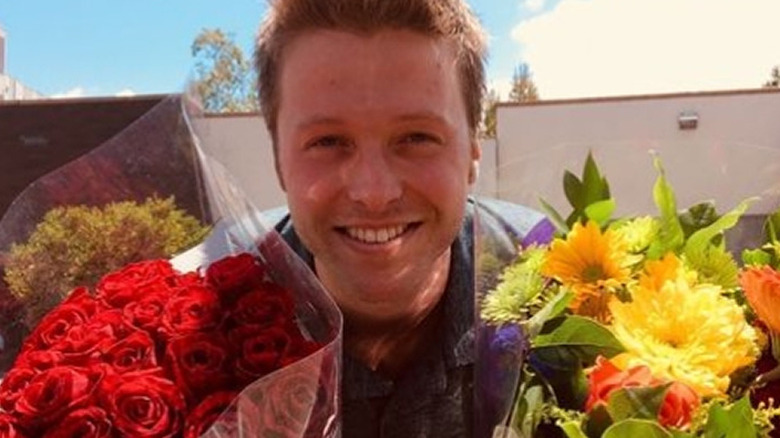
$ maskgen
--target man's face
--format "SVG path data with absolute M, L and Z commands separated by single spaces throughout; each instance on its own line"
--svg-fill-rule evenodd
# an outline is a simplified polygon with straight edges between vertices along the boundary
M 349 306 L 414 299 L 403 294 L 449 264 L 449 248 L 461 226 L 466 198 L 479 152 L 471 137 L 452 48 L 445 43 L 409 31 L 387 30 L 368 36 L 337 31 L 317 30 L 299 36 L 285 49 L 280 79 L 280 100 L 277 129 L 278 168 L 296 231 L 314 256 L 319 277 L 339 281 L 337 302 Z

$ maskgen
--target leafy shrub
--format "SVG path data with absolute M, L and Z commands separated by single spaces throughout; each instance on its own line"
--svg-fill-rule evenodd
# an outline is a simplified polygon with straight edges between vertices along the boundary
M 38 225 L 26 243 L 12 245 L 5 269 L 5 279 L 13 295 L 17 297 L 26 310 L 26 324 L 31 327 L 49 310 L 62 300 L 76 286 L 92 286 L 105 274 L 129 263 L 148 259 L 167 258 L 200 242 L 208 231 L 198 220 L 176 206 L 173 199 L 148 198 L 142 205 L 131 201 L 112 203 L 102 207 L 70 206 L 56 208 L 49 211 Z

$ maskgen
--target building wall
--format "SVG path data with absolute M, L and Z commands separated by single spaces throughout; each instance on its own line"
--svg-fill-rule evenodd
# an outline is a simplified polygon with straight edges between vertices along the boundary
M 285 205 L 285 197 L 277 181 L 274 167 L 271 138 L 261 117 L 256 114 L 236 114 L 232 115 L 207 116 L 193 121 L 193 128 L 205 153 L 219 161 L 235 179 L 237 185 L 251 201 L 254 207 L 263 210 Z M 213 201 L 214 192 L 209 193 Z
M 593 152 L 597 162 L 608 178 L 620 214 L 653 213 L 657 211 L 652 198 L 652 188 L 657 175 L 650 151 L 655 151 L 661 159 L 668 179 L 677 193 L 678 207 L 683 208 L 699 201 L 713 199 L 721 212 L 730 209 L 744 198 L 757 195 L 762 197 L 749 212 L 759 214 L 775 210 L 780 204 L 780 90 L 754 90 L 750 91 L 544 102 L 533 104 L 500 106 L 497 113 L 498 121 L 497 194 L 501 198 L 536 207 L 541 196 L 563 212 L 570 211 L 563 192 L 562 177 L 566 168 L 579 176 L 588 151 Z M 680 115 L 699 117 L 696 129 L 679 129 Z
M 0 73 L 0 101 L 23 100 L 42 99 L 44 96 L 32 89 L 26 86 L 12 77 Z

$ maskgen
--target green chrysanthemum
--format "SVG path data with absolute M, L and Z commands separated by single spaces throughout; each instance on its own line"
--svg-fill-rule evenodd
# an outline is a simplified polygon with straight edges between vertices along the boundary
M 738 287 L 739 268 L 732 256 L 724 249 L 720 247 L 711 246 L 703 251 L 686 253 L 684 261 L 687 267 L 697 272 L 700 282 L 714 284 L 720 286 L 725 290 L 729 290 Z
M 544 297 L 548 295 L 545 291 L 545 279 L 541 274 L 541 267 L 544 262 L 547 248 L 532 247 L 523 251 L 516 262 L 506 268 L 500 276 L 500 282 L 496 288 L 488 293 L 484 299 L 481 314 L 484 320 L 494 324 L 500 324 L 510 322 L 522 322 L 535 308 L 543 306 Z

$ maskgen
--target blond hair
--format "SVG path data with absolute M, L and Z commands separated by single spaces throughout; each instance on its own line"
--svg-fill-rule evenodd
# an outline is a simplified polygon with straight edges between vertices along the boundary
M 455 47 L 461 88 L 465 103 L 469 126 L 472 135 L 476 135 L 481 117 L 482 98 L 485 92 L 484 62 L 486 54 L 486 40 L 481 27 L 471 10 L 463 0 L 276 0 L 271 2 L 269 12 L 261 26 L 257 40 L 255 55 L 255 65 L 257 69 L 260 105 L 267 126 L 276 146 L 276 130 L 279 107 L 279 75 L 284 48 L 298 35 L 315 29 L 341 30 L 362 34 L 370 34 L 387 29 L 410 30 L 450 43 Z

